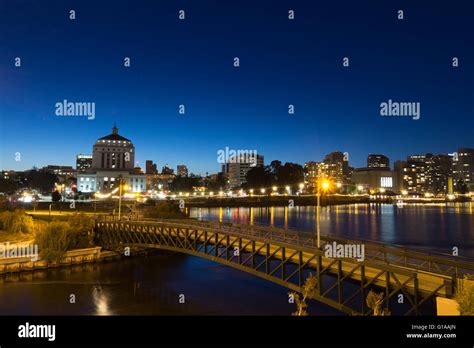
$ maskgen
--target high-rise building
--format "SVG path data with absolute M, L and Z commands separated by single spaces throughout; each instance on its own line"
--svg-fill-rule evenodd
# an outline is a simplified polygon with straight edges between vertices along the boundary
M 174 175 L 174 170 L 167 165 L 169 164 L 164 164 L 166 165 L 162 167 L 162 169 L 161 174 L 164 175 Z
M 460 190 L 460 185 L 466 185 L 469 192 L 474 192 L 474 148 L 461 148 L 453 155 L 453 184 L 456 191 Z
M 406 188 L 404 180 L 404 170 L 407 165 L 407 161 L 398 160 L 394 162 L 393 178 L 394 182 L 394 191 L 398 193 L 403 193 L 406 189 Z
M 146 190 L 146 181 L 145 174 L 138 168 L 134 168 L 135 148 L 132 142 L 128 139 L 118 134 L 118 129 L 115 125 L 112 129 L 112 133 L 97 140 L 93 146 L 93 150 L 92 167 L 78 174 L 77 181 L 77 190 L 86 193 L 101 191 L 110 191 L 118 187 L 120 181 L 128 186 L 129 190 L 133 192 L 141 192 Z
M 304 164 L 304 177 L 305 185 L 308 191 L 313 191 L 316 184 L 317 179 L 326 177 L 328 164 L 321 162 L 311 161 Z
M 178 176 L 187 177 L 188 175 L 188 169 L 186 165 L 177 165 L 177 174 Z
M 380 154 L 369 154 L 367 160 L 367 168 L 390 168 L 390 164 L 389 159 L 387 156 Z
M 427 188 L 428 192 L 435 195 L 440 194 L 444 194 L 449 193 L 448 185 L 449 178 L 452 178 L 452 173 L 453 165 L 452 156 L 445 154 L 432 155 L 431 161 L 427 162 L 431 165 L 430 166 L 427 178 Z
M 158 174 L 157 165 L 151 160 L 146 160 L 146 169 L 145 173 L 148 175 L 149 174 Z
M 99 169 L 115 169 L 134 170 L 135 147 L 130 140 L 118 134 L 118 129 L 115 125 L 112 129 L 112 133 L 108 135 L 98 139 L 93 147 L 93 159 L 92 168 Z
M 442 154 L 435 155 L 431 154 L 424 154 L 422 155 L 416 155 L 408 156 L 403 168 L 403 189 L 409 193 L 426 194 L 431 194 L 435 195 L 448 193 L 449 189 L 448 185 L 449 179 L 452 175 L 452 158 L 450 155 Z
M 407 157 L 406 165 L 404 169 L 404 174 L 403 178 L 405 190 L 409 193 L 417 193 L 421 194 L 427 191 L 427 175 L 429 172 L 429 164 L 427 164 L 427 155 L 412 155 Z
M 324 171 L 325 169 L 325 175 L 331 179 L 332 181 L 337 182 L 343 184 L 347 183 L 349 180 L 349 171 L 348 158 L 347 154 L 339 151 L 335 151 L 326 155 L 324 160 L 325 166 Z
M 76 157 L 76 168 L 77 172 L 83 172 L 91 168 L 92 168 L 92 163 L 93 157 L 92 155 L 88 155 L 78 154 Z
M 255 159 L 251 158 L 251 160 L 246 159 L 244 160 L 233 157 L 230 158 L 227 164 L 228 180 L 230 188 L 235 188 L 239 187 L 246 182 L 246 177 L 247 173 L 251 168 L 256 167 L 264 167 L 264 156 L 260 155 L 256 155 Z

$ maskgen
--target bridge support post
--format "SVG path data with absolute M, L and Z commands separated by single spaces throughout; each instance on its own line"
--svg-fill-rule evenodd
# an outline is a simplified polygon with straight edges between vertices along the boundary
M 281 278 L 284 282 L 286 276 L 285 274 L 286 256 L 285 252 L 285 248 L 283 246 L 282 250 L 281 262 Z
M 418 285 L 418 281 L 417 274 L 415 273 L 413 278 L 414 284 L 414 299 L 415 311 L 415 315 L 419 316 L 418 309 L 418 292 L 419 290 Z
M 361 290 L 360 288 L 361 294 L 361 313 L 364 314 L 365 314 L 365 267 L 363 264 L 361 267 Z
M 303 259 L 303 255 L 302 251 L 299 251 L 298 270 L 298 284 L 300 288 L 302 285 L 302 277 L 303 269 L 302 271 Z
M 386 292 L 386 308 L 389 312 L 390 308 L 390 275 L 390 271 L 387 270 L 386 273 L 386 284 L 385 288 Z
M 317 286 L 318 295 L 321 296 L 322 294 L 322 281 L 321 277 L 322 277 L 321 271 L 322 265 L 322 257 L 319 255 L 318 254 L 317 261 L 317 276 L 318 288 Z

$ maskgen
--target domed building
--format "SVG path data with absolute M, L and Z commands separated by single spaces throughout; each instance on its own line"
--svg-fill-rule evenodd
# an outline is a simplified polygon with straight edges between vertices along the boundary
M 134 168 L 135 152 L 135 148 L 132 141 L 118 134 L 118 129 L 114 123 L 111 134 L 98 139 L 93 146 L 92 164 L 91 168 L 77 175 L 77 190 L 84 193 L 97 192 L 109 192 L 118 186 L 120 178 L 123 183 L 128 185 L 129 191 L 136 192 L 142 192 L 146 191 L 146 177 L 140 168 Z

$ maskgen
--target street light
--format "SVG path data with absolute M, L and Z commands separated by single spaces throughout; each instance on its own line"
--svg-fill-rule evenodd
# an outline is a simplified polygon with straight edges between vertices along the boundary
M 121 208 L 122 194 L 122 190 L 128 190 L 128 185 L 126 184 L 122 184 L 123 180 L 121 177 L 119 180 L 119 201 L 118 218 L 119 222 L 121 219 Z
M 265 193 L 265 189 L 263 187 L 261 190 L 262 195 L 263 194 Z
M 321 183 L 319 178 L 317 178 L 317 183 L 316 181 L 317 189 L 317 199 L 316 214 L 317 234 L 317 248 L 320 249 L 320 204 L 321 186 L 325 192 L 329 187 L 330 186 L 329 182 L 325 180 Z

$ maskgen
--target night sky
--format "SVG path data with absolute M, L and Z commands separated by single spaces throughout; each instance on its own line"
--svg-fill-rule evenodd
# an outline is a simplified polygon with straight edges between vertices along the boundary
M 150 158 L 160 166 L 186 164 L 192 173 L 218 172 L 217 151 L 223 148 L 256 150 L 265 156 L 266 164 L 275 159 L 300 163 L 322 159 L 326 153 L 337 150 L 349 152 L 351 166 L 365 166 L 367 153 L 384 153 L 393 161 L 417 153 L 451 153 L 462 147 L 474 147 L 474 4 L 471 0 L 421 1 L 353 1 L 198 0 L 184 1 L 48 1 L 0 0 L 0 169 L 22 170 L 49 164 L 74 165 L 77 153 L 91 154 L 94 140 L 111 132 L 115 115 L 120 134 L 134 141 L 140 167 Z M 55 115 L 55 104 L 64 100 L 96 103 L 96 116 L 93 121 L 83 117 L 59 117 Z M 380 103 L 389 100 L 421 103 L 421 118 L 380 116 Z M 131 67 L 123 67 L 123 57 L 131 57 Z M 342 57 L 350 57 L 350 67 L 342 67 Z M 179 9 L 186 10 L 186 20 L 178 20 Z M 240 68 L 233 67 L 233 57 L 240 57 Z M 459 57 L 459 68 L 452 67 L 452 57 Z M 288 104 L 295 105 L 295 115 L 288 115 Z M 185 116 L 178 113 L 179 104 L 185 104 Z M 76 20 L 69 20 L 70 9 L 76 10 Z M 295 20 L 288 20 L 289 9 L 295 10 Z M 398 9 L 404 10 L 404 20 L 397 20 Z M 15 67 L 15 57 L 21 57 L 21 67 Z M 21 152 L 21 161 L 15 161 L 15 152 Z

